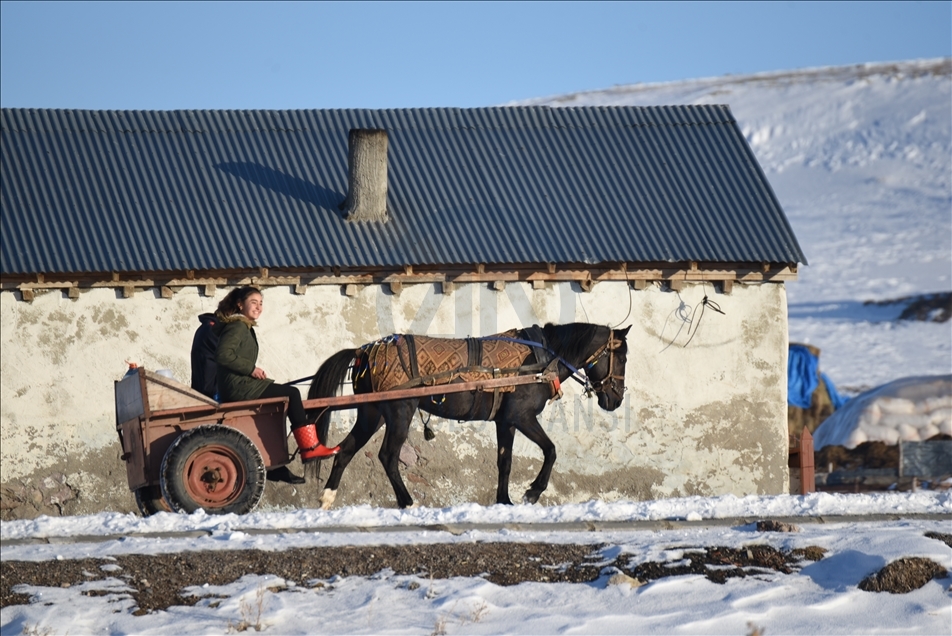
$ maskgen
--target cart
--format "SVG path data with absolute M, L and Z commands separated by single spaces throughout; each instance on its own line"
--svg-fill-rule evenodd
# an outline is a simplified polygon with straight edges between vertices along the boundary
M 116 425 L 126 466 L 129 487 L 143 517 L 162 511 L 189 513 L 201 509 L 210 514 L 246 513 L 254 509 L 264 493 L 266 471 L 286 465 L 294 458 L 289 452 L 286 425 L 287 399 L 275 398 L 229 403 L 219 403 L 173 379 L 139 367 L 115 384 Z M 304 401 L 305 408 L 348 409 L 363 403 L 420 397 L 467 391 L 483 391 L 524 384 L 553 382 L 553 373 L 536 373 L 468 382 L 461 382 L 354 395 L 345 395 Z

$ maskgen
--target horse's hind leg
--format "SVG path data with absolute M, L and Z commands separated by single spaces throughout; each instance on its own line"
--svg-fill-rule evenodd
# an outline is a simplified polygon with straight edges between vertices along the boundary
M 403 509 L 413 505 L 413 500 L 404 483 L 399 470 L 399 456 L 403 445 L 407 440 L 410 423 L 417 407 L 416 401 L 392 402 L 381 408 L 386 422 L 386 430 L 378 457 L 389 479 L 395 494 L 398 506 Z
M 340 445 L 340 451 L 334 457 L 334 462 L 330 473 L 321 496 L 322 509 L 329 509 L 336 498 L 336 493 L 344 470 L 356 454 L 370 439 L 383 423 L 383 419 L 377 407 L 371 403 L 357 407 L 357 420 L 354 427 Z

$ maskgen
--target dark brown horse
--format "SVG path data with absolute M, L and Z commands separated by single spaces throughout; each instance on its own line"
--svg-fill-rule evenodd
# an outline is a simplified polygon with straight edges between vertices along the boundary
M 393 488 L 400 508 L 412 506 L 413 501 L 400 475 L 398 461 L 400 451 L 407 438 L 412 418 L 417 409 L 445 418 L 459 420 L 493 420 L 496 426 L 498 480 L 496 502 L 511 505 L 508 489 L 515 432 L 519 431 L 540 448 L 544 457 L 542 468 L 524 495 L 524 502 L 535 504 L 547 486 L 556 457 L 556 448 L 538 421 L 538 416 L 553 396 L 553 387 L 544 383 L 520 385 L 494 398 L 492 391 L 449 393 L 443 396 L 373 402 L 359 405 L 355 426 L 342 442 L 321 497 L 322 508 L 332 506 L 344 470 L 355 455 L 384 424 L 387 428 L 378 455 Z M 628 328 L 618 330 L 587 323 L 573 323 L 525 329 L 508 336 L 490 336 L 479 340 L 508 340 L 526 345 L 529 352 L 522 364 L 529 368 L 544 366 L 557 372 L 560 383 L 573 377 L 597 395 L 598 405 L 607 412 L 617 409 L 623 402 Z M 329 397 L 337 394 L 350 370 L 355 394 L 373 392 L 370 374 L 361 372 L 361 365 L 366 366 L 366 353 L 372 345 L 357 349 L 345 349 L 330 357 L 314 376 L 307 399 Z M 321 439 L 327 439 L 329 415 L 325 410 L 317 421 Z

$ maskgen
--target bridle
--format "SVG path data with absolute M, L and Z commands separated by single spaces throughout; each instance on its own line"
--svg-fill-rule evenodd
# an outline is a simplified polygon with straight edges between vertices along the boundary
M 585 390 L 589 395 L 591 392 L 600 393 L 605 393 L 607 384 L 611 392 L 618 396 L 618 390 L 616 384 L 616 379 L 619 383 L 624 381 L 624 377 L 623 372 L 621 375 L 614 373 L 615 365 L 615 351 L 619 349 L 623 344 L 623 340 L 616 339 L 614 335 L 614 330 L 610 330 L 609 339 L 602 345 L 584 362 L 582 366 L 586 371 L 587 385 Z M 597 382 L 591 382 L 588 378 L 588 371 L 596 365 L 602 357 L 606 355 L 607 353 L 609 357 L 609 367 L 607 375 Z

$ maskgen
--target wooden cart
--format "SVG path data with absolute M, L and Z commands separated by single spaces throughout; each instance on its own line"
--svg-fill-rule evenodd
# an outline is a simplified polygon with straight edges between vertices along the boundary
M 141 513 L 146 516 L 162 511 L 190 513 L 201 508 L 210 514 L 245 513 L 254 509 L 263 495 L 267 471 L 291 462 L 286 425 L 287 399 L 277 398 L 230 403 L 219 403 L 173 379 L 139 367 L 115 384 L 116 425 L 127 470 L 127 479 Z M 553 374 L 533 374 L 471 382 L 465 382 L 357 395 L 347 395 L 304 401 L 305 408 L 347 409 L 364 403 L 468 391 L 483 391 L 501 387 L 553 381 Z

